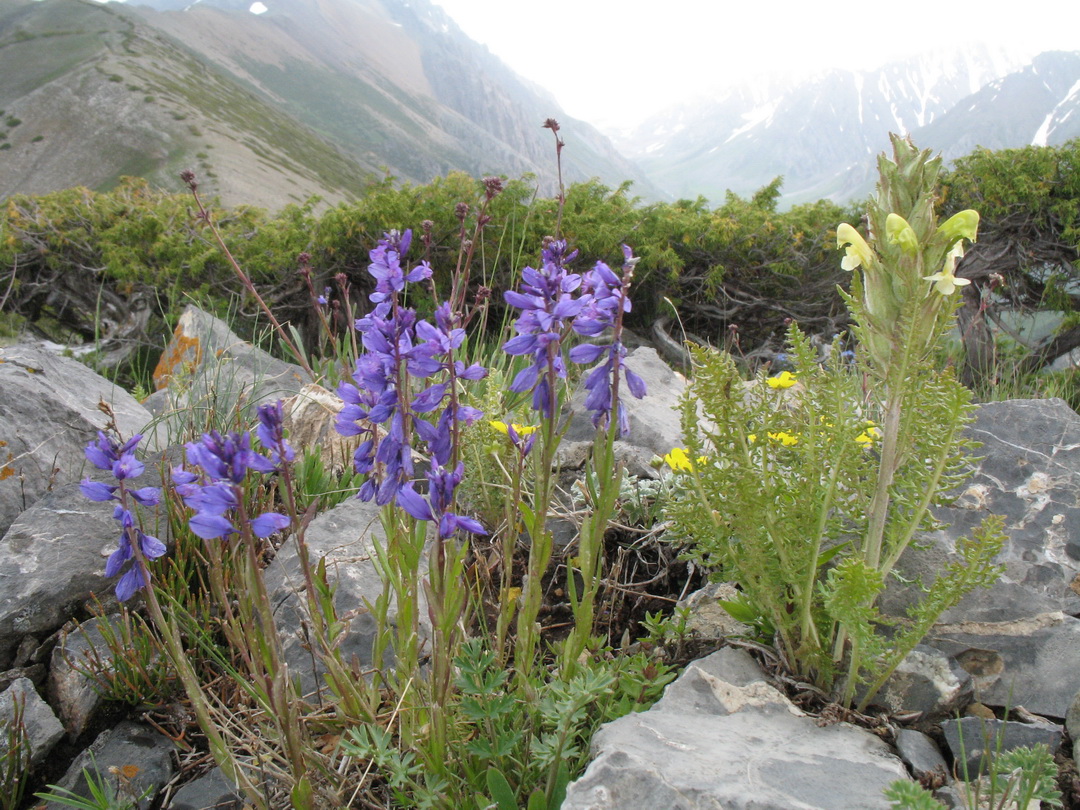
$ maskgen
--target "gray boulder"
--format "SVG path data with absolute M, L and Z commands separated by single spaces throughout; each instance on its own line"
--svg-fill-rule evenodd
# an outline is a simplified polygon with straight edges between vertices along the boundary
M 924 642 L 954 657 L 974 678 L 976 699 L 993 706 L 1020 705 L 1039 714 L 1063 718 L 1080 684 L 1080 564 L 1067 545 L 1080 524 L 1080 418 L 1062 399 L 1002 401 L 981 406 L 968 435 L 982 443 L 974 472 L 951 506 L 938 509 L 936 515 L 950 527 L 930 534 L 924 547 L 908 549 L 897 569 L 906 578 L 919 577 L 929 583 L 954 552 L 958 538 L 969 534 L 989 513 L 1005 516 L 1008 539 L 998 561 L 1006 565 L 1004 574 L 992 588 L 975 590 L 944 615 Z M 881 603 L 885 611 L 897 615 L 911 601 L 916 589 L 893 583 Z
M 955 772 L 962 777 L 966 771 L 972 780 L 977 774 L 986 772 L 990 766 L 990 759 L 998 754 L 1022 747 L 1029 747 L 1039 744 L 1045 744 L 1053 756 L 1060 748 L 1063 738 L 1063 727 L 1052 723 L 1025 723 L 978 717 L 965 717 L 942 722 L 942 730 L 955 763 Z
M 593 739 L 594 760 L 582 777 L 568 787 L 563 810 L 641 809 L 707 810 L 786 810 L 886 808 L 890 805 L 881 792 L 894 780 L 908 778 L 903 764 L 875 735 L 844 723 L 821 727 L 763 680 L 763 673 L 744 651 L 727 648 L 694 663 L 666 690 L 664 697 L 647 712 L 628 715 L 604 726 Z
M 21 344 L 0 349 L 0 534 L 7 530 L 17 516 L 54 487 L 80 479 L 88 465 L 83 454 L 86 444 L 108 423 L 108 417 L 98 406 L 102 401 L 112 409 L 117 427 L 126 439 L 141 431 L 150 419 L 150 413 L 129 394 L 76 360 L 54 354 L 36 345 Z
M 24 636 L 48 634 L 60 627 L 79 611 L 92 594 L 110 597 L 115 584 L 104 576 L 106 558 L 116 549 L 120 526 L 112 517 L 114 504 L 88 501 L 81 493 L 77 484 L 69 484 L 55 489 L 19 516 L 0 541 L 0 668 L 11 665 L 15 650 Z
M 334 602 L 339 618 L 347 626 L 337 646 L 344 660 L 359 672 L 371 667 L 376 630 L 375 618 L 368 609 L 382 592 L 382 583 L 374 563 L 374 543 L 385 543 L 378 506 L 353 498 L 313 519 L 305 534 L 312 567 L 325 558 L 328 581 L 336 588 Z M 304 694 L 311 695 L 321 683 L 323 671 L 307 648 L 313 643 L 309 633 L 311 625 L 303 595 L 305 584 L 296 544 L 291 538 L 280 550 L 265 572 L 267 588 L 275 607 L 275 615 L 285 652 L 286 662 L 293 677 L 299 676 Z M 420 616 L 422 637 L 428 633 L 427 610 L 421 591 Z M 426 575 L 426 553 L 421 557 L 421 577 Z M 396 614 L 395 606 L 390 606 L 391 622 Z
M 686 380 L 667 365 L 652 348 L 638 347 L 627 356 L 625 364 L 646 382 L 647 395 L 639 401 L 628 393 L 624 381 L 620 381 L 620 398 L 624 404 L 629 418 L 630 432 L 623 440 L 626 444 L 663 456 L 674 447 L 682 445 L 679 404 L 681 396 L 686 387 Z M 591 421 L 591 414 L 583 408 L 587 393 L 583 387 L 574 392 L 570 405 L 572 415 L 564 440 L 568 442 L 593 440 L 597 431 Z
M 29 761 L 32 768 L 40 765 L 64 735 L 63 727 L 48 705 L 38 694 L 32 682 L 25 678 L 18 678 L 0 694 L 0 757 L 7 751 L 7 727 L 16 720 L 17 707 L 22 711 L 21 719 L 29 749 Z
M 234 334 L 226 323 L 190 304 L 181 316 L 171 340 L 154 371 L 154 380 L 158 390 L 145 402 L 156 418 L 150 433 L 148 447 L 159 449 L 191 439 L 213 427 L 224 428 L 238 411 L 245 419 L 253 420 L 257 406 L 293 396 L 311 381 L 300 366 L 279 360 Z
M 74 760 L 59 783 L 59 787 L 88 799 L 91 795 L 84 770 L 100 783 L 107 785 L 120 799 L 128 801 L 138 810 L 145 810 L 155 805 L 156 796 L 175 773 L 174 758 L 175 745 L 168 737 L 148 727 L 125 720 L 114 728 L 102 732 L 91 745 Z M 43 806 L 48 810 L 55 810 L 67 806 L 59 802 L 48 802 Z

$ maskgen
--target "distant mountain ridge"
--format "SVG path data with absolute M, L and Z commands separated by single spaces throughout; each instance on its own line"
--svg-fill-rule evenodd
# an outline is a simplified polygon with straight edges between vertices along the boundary
M 1059 144 L 1080 134 L 1080 53 L 1044 53 L 1027 64 L 1004 51 L 973 46 L 946 53 L 927 54 L 861 72 L 834 70 L 797 82 L 747 86 L 726 91 L 717 98 L 670 110 L 615 141 L 663 190 L 675 197 L 704 196 L 718 204 L 729 189 L 745 196 L 783 174 L 783 202 L 788 205 L 826 198 L 842 203 L 870 192 L 875 174 L 874 156 L 888 147 L 888 132 L 910 133 L 918 145 L 940 151 L 950 160 L 981 146 L 996 148 Z
M 456 169 L 475 175 L 536 173 L 546 194 L 554 189 L 554 138 L 540 126 L 547 117 L 558 117 L 565 130 L 564 173 L 568 182 L 597 176 L 611 186 L 632 179 L 641 193 L 660 194 L 594 127 L 566 118 L 553 100 L 517 76 L 479 44 L 469 40 L 443 11 L 426 0 L 264 0 L 265 12 L 255 15 L 248 0 L 207 0 L 182 6 L 172 0 L 151 0 L 150 6 L 99 5 L 78 0 L 0 0 L 0 107 L 15 126 L 0 127 L 0 194 L 37 193 L 78 185 L 107 189 L 123 174 L 140 175 L 165 188 L 177 188 L 180 169 L 195 168 L 204 190 L 220 194 L 227 203 L 251 203 L 275 209 L 317 193 L 332 202 L 360 194 L 367 181 L 388 172 L 401 180 L 423 182 Z

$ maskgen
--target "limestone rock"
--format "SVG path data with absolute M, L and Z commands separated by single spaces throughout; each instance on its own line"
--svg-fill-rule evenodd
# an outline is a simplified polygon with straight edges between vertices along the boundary
M 972 699 L 974 689 L 972 676 L 954 659 L 947 656 L 939 650 L 925 645 L 917 645 L 897 667 L 874 698 L 873 703 L 886 707 L 891 713 L 918 712 L 924 721 L 935 721 L 962 711 Z
M 378 506 L 353 498 L 318 516 L 307 529 L 306 538 L 312 566 L 325 557 L 328 580 L 336 587 L 335 602 L 339 617 L 348 627 L 339 648 L 346 663 L 354 663 L 361 670 L 371 666 L 376 621 L 365 605 L 374 601 L 382 592 L 382 582 L 373 564 L 374 542 L 385 543 Z M 290 673 L 294 676 L 299 675 L 304 693 L 310 695 L 321 681 L 322 667 L 313 668 L 312 655 L 304 648 L 310 641 L 306 631 L 310 627 L 302 594 L 304 581 L 295 542 L 290 539 L 280 550 L 266 572 L 267 587 L 272 599 Z M 427 614 L 426 603 L 421 595 L 420 611 L 422 636 L 426 634 Z M 426 573 L 426 554 L 421 561 L 421 577 Z M 391 621 L 395 611 L 391 605 Z
M 750 658 L 740 651 L 723 650 L 690 665 L 680 678 L 668 688 L 663 699 L 646 712 L 629 715 L 604 726 L 592 740 L 595 757 L 583 777 L 569 786 L 563 810 L 637 809 L 710 810 L 786 810 L 888 808 L 881 791 L 892 781 L 907 777 L 906 769 L 881 740 L 867 732 L 842 723 L 821 727 L 791 704 L 783 695 L 765 682 Z
M 942 722 L 942 730 L 954 760 L 956 772 L 962 776 L 964 772 L 962 763 L 966 762 L 968 774 L 972 777 L 988 768 L 988 758 L 999 752 L 1006 752 L 1017 748 L 1043 744 L 1047 745 L 1052 755 L 1060 748 L 1063 738 L 1063 727 L 1047 722 L 1037 724 L 985 719 L 976 717 L 967 717 Z
M 47 634 L 63 625 L 93 593 L 109 596 L 115 585 L 104 576 L 106 559 L 116 547 L 119 525 L 112 517 L 114 504 L 93 502 L 82 496 L 77 484 L 69 484 L 55 489 L 19 516 L 0 541 L 0 667 L 8 666 L 21 639 L 28 634 Z
M 336 418 L 344 404 L 340 397 L 319 385 L 307 384 L 295 395 L 283 401 L 284 423 L 291 444 L 297 451 L 315 449 L 319 451 L 326 470 L 351 470 L 354 452 L 359 443 L 356 437 L 341 436 L 335 429 Z
M 165 735 L 139 724 L 126 721 L 104 732 L 72 762 L 58 786 L 88 799 L 91 795 L 83 771 L 87 770 L 100 781 L 105 780 L 114 787 L 121 781 L 119 789 L 121 797 L 130 801 L 140 810 L 146 810 L 154 805 L 157 794 L 174 774 L 173 753 L 175 746 Z M 58 810 L 65 805 L 58 802 L 49 802 L 45 804 L 46 810 Z M 136 803 L 133 801 L 147 791 L 148 797 Z M 123 774 L 130 773 L 130 780 Z
M 100 685 L 87 673 L 87 668 L 96 665 L 109 670 L 113 658 L 100 628 L 102 624 L 117 620 L 119 616 L 107 618 L 95 617 L 77 627 L 66 628 L 53 652 L 49 675 L 49 694 L 71 739 L 77 738 L 85 729 L 103 702 Z
M 150 413 L 129 394 L 75 359 L 55 355 L 40 347 L 26 344 L 0 348 L 0 535 L 6 530 L 19 514 L 56 486 L 80 480 L 89 466 L 83 454 L 84 448 L 107 423 L 109 417 L 97 406 L 103 401 L 111 407 L 119 430 L 127 438 L 141 431 L 150 419 Z
M 998 560 L 1005 565 L 1005 573 L 992 588 L 975 590 L 943 616 L 924 642 L 953 656 L 973 675 L 976 699 L 993 706 L 1022 705 L 1039 714 L 1062 718 L 1080 686 L 1080 595 L 1074 587 L 1080 576 L 1080 563 L 1068 550 L 1068 542 L 1080 520 L 1080 418 L 1062 399 L 1001 401 L 980 406 L 967 435 L 982 443 L 973 475 L 961 488 L 953 505 L 936 510 L 937 517 L 951 526 L 928 536 L 925 547 L 908 549 L 897 567 L 905 579 L 920 577 L 928 584 L 948 560 L 958 540 L 990 514 L 1004 515 L 1008 540 Z M 881 602 L 884 612 L 899 616 L 918 590 L 893 582 Z
M 242 810 L 245 804 L 238 790 L 219 767 L 214 767 L 209 772 L 185 785 L 176 792 L 168 806 L 168 810 Z
M 627 392 L 624 384 L 620 383 L 620 396 L 629 417 L 630 433 L 621 439 L 627 444 L 646 450 L 651 454 L 664 455 L 674 447 L 682 445 L 679 405 L 680 397 L 686 386 L 685 379 L 672 370 L 652 348 L 638 347 L 626 357 L 627 366 L 638 374 L 646 382 L 647 394 L 643 399 L 636 399 Z M 596 430 L 591 421 L 591 414 L 583 408 L 587 391 L 580 387 L 574 394 L 570 406 L 573 413 L 564 441 L 588 441 L 594 438 Z
M 301 367 L 277 359 L 234 334 L 226 323 L 190 304 L 181 316 L 171 340 L 154 371 L 154 380 L 158 390 L 146 402 L 157 418 L 147 447 L 159 449 L 197 436 L 211 425 L 211 416 L 226 421 L 238 410 L 245 419 L 253 420 L 257 406 L 289 397 L 299 392 L 305 383 L 311 382 Z
M 17 703 L 22 708 L 22 721 L 30 751 L 29 759 L 31 767 L 40 765 L 64 735 L 63 727 L 46 702 L 39 696 L 32 682 L 25 678 L 18 678 L 0 694 L 0 722 L 5 728 L 15 720 Z M 0 755 L 6 752 L 7 742 L 6 734 L 0 734 Z
M 901 758 L 910 769 L 913 775 L 918 778 L 938 773 L 943 777 L 949 773 L 947 764 L 939 749 L 930 737 L 923 733 L 912 729 L 899 729 L 896 734 L 896 746 Z

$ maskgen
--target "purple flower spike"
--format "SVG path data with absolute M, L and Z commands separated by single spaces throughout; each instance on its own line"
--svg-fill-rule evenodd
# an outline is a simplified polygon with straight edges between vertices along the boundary
M 638 399 L 646 395 L 646 386 L 642 378 L 625 366 L 626 349 L 621 340 L 622 315 L 632 309 L 628 294 L 629 280 L 637 261 L 629 247 L 623 244 L 624 262 L 624 276 L 621 280 L 608 265 L 598 261 L 593 269 L 584 274 L 582 284 L 584 304 L 573 325 L 574 332 L 586 336 L 596 336 L 611 327 L 614 331 L 612 342 L 606 347 L 586 342 L 575 347 L 568 353 L 571 361 L 583 364 L 595 363 L 603 358 L 603 362 L 591 371 L 584 384 L 587 391 L 585 408 L 591 411 L 593 424 L 597 426 L 607 423 L 613 407 L 617 407 L 616 417 L 620 434 L 625 436 L 629 431 L 629 419 L 622 402 L 616 403 L 615 381 L 622 375 L 629 393 Z

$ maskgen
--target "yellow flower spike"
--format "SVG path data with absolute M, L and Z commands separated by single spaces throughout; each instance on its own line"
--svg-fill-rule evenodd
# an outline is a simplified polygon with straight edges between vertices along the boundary
M 766 382 L 772 389 L 786 389 L 792 387 L 797 381 L 796 376 L 788 371 L 784 371 L 779 374 L 771 377 L 766 378 Z
M 663 457 L 664 460 L 673 471 L 692 471 L 693 465 L 685 449 L 680 447 L 676 447 Z
M 799 436 L 782 431 L 776 432 L 769 432 L 768 435 L 770 439 L 778 442 L 784 446 L 793 446 L 797 444 L 799 440 Z
M 964 237 L 973 242 L 977 240 L 977 232 L 980 218 L 977 211 L 969 209 L 955 214 L 938 228 L 937 233 L 943 235 L 950 244 Z
M 958 242 L 947 255 L 942 270 L 935 274 L 923 277 L 923 280 L 934 282 L 936 290 L 943 295 L 952 295 L 958 287 L 969 285 L 971 280 L 955 277 L 954 272 L 956 262 L 964 254 L 962 243 Z
M 841 223 L 837 229 L 837 249 L 846 247 L 846 253 L 841 265 L 843 269 L 851 271 L 860 266 L 869 264 L 873 259 L 873 252 L 864 239 L 853 226 L 847 223 Z
M 886 220 L 886 234 L 890 244 L 899 245 L 902 251 L 913 256 L 918 250 L 918 239 L 913 229 L 905 219 L 896 213 L 889 213 Z

